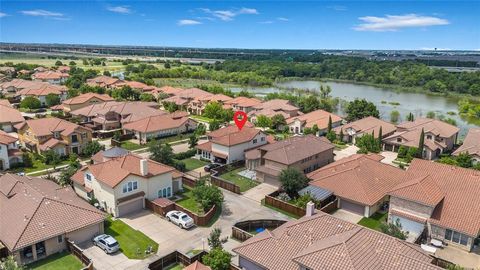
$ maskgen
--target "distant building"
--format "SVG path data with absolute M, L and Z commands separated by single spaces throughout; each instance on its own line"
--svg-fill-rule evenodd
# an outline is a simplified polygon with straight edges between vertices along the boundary
M 317 110 L 305 114 L 292 117 L 286 120 L 288 126 L 291 133 L 298 134 L 303 134 L 305 128 L 313 128 L 316 124 L 319 130 L 318 134 L 323 134 L 327 131 L 329 119 L 330 117 L 332 120 L 332 129 L 341 125 L 343 120 L 341 117 L 323 110 Z
M 226 109 L 231 109 L 235 111 L 242 111 L 246 113 L 248 113 L 256 109 L 254 107 L 262 103 L 262 101 L 258 99 L 254 98 L 242 97 L 240 96 L 224 102 L 224 106 L 222 106 Z
M 24 117 L 22 116 L 21 112 L 13 108 L 8 101 L 9 100 L 0 100 L 1 101 L 0 106 L 0 130 L 2 130 L 6 132 L 12 132 L 14 131 L 14 127 L 15 125 L 25 121 Z
M 69 74 L 67 73 L 56 71 L 49 70 L 47 71 L 41 72 L 37 72 L 32 75 L 32 80 L 36 81 L 40 81 L 47 82 L 53 84 L 59 84 L 64 83 L 69 76 Z
M 108 95 L 107 94 L 87 93 L 86 93 L 63 101 L 60 105 L 56 106 L 55 105 L 55 109 L 62 110 L 65 112 L 68 112 L 80 109 L 88 106 L 94 104 L 113 101 L 115 100 Z
M 6 170 L 11 168 L 15 164 L 21 163 L 23 161 L 22 154 L 18 147 L 18 139 L 1 130 L 0 131 L 0 171 Z
M 345 142 L 355 144 L 357 138 L 359 138 L 365 134 L 374 135 L 377 139 L 380 132 L 380 127 L 382 130 L 382 138 L 388 137 L 393 134 L 396 130 L 395 125 L 377 118 L 370 116 L 365 118 L 351 122 L 347 124 L 334 128 L 333 131 L 339 136 L 342 131 L 344 138 L 340 138 Z

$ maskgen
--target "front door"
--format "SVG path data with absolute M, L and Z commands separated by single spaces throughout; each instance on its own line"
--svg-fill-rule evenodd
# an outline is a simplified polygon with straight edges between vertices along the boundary
M 79 153 L 78 147 L 72 147 L 72 151 L 73 153 L 78 155 Z

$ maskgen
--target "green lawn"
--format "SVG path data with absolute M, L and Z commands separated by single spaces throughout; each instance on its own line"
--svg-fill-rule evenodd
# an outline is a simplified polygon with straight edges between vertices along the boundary
M 380 225 L 381 223 L 386 221 L 388 213 L 380 213 L 378 212 L 368 218 L 365 217 L 361 219 L 358 223 L 358 224 L 375 230 L 380 231 Z
M 192 193 L 192 189 L 188 188 L 189 187 L 184 186 L 184 192 L 180 195 L 184 198 L 174 202 L 181 206 L 195 213 L 200 214 L 204 214 L 203 210 L 199 204 L 195 201 Z
M 214 121 L 214 119 L 208 118 L 203 116 L 195 115 L 190 115 L 189 117 L 195 120 L 201 121 L 204 122 L 210 123 Z
M 228 172 L 224 174 L 220 175 L 221 178 L 236 185 L 240 187 L 240 192 L 244 192 L 258 185 L 259 183 L 248 178 L 242 176 L 237 173 L 246 169 L 242 167 Z
M 184 269 L 184 266 L 180 264 L 176 263 L 174 264 L 169 266 L 164 269 L 169 270 L 180 270 Z
M 32 167 L 24 168 L 26 167 L 19 167 L 11 170 L 11 172 L 16 173 L 20 172 L 29 173 L 53 168 L 53 166 L 45 164 L 44 162 L 34 157 L 34 155 L 31 155 L 32 159 Z M 62 162 L 55 167 L 57 167 L 68 164 L 68 160 L 63 160 L 65 161 L 60 161 Z M 31 176 L 34 176 L 43 175 L 47 173 L 43 172 L 42 173 L 38 173 Z
M 266 205 L 265 203 L 265 199 L 262 199 L 261 201 L 261 205 L 276 211 L 290 217 L 295 219 L 299 219 L 301 217 L 299 216 L 295 215 L 280 209 L 272 206 L 270 205 Z
M 26 269 L 41 270 L 78 270 L 84 267 L 80 260 L 73 255 L 67 252 L 62 252 L 50 256 L 46 258 L 28 265 L 27 265 Z
M 124 141 L 121 143 L 121 147 L 125 149 L 130 151 L 139 149 L 147 147 L 146 145 L 141 145 L 134 143 L 130 141 Z
M 180 160 L 185 163 L 186 167 L 186 170 L 189 171 L 202 167 L 210 163 L 198 159 L 192 158 L 187 158 L 187 159 Z
M 114 237 L 119 243 L 120 247 L 120 251 L 130 259 L 144 259 L 150 255 L 145 254 L 145 250 L 150 246 L 154 247 L 153 248 L 153 254 L 155 254 L 158 249 L 158 244 L 141 232 L 132 228 L 120 220 L 113 220 L 109 217 L 106 222 L 105 229 L 105 233 Z

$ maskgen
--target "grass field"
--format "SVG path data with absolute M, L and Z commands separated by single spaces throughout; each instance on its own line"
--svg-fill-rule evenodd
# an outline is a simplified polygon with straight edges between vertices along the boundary
M 148 146 L 142 145 L 141 145 L 134 143 L 130 141 L 124 141 L 121 143 L 121 147 L 125 149 L 130 151 L 139 149 L 147 147 Z
M 361 219 L 358 223 L 358 224 L 375 230 L 380 231 L 380 224 L 384 222 L 386 222 L 388 213 L 379 213 L 377 212 L 370 217 L 368 218 L 365 217 Z
M 224 174 L 220 175 L 221 178 L 236 185 L 240 187 L 240 192 L 244 192 L 258 185 L 259 183 L 257 182 L 242 176 L 238 174 L 240 172 L 246 169 L 242 167 L 228 172 Z
M 186 170 L 189 171 L 202 167 L 208 164 L 209 163 L 198 159 L 192 158 L 187 158 L 187 159 L 180 160 L 185 163 L 186 167 Z
M 41 270 L 79 270 L 84 267 L 82 263 L 73 255 L 67 252 L 63 252 L 54 254 L 46 258 L 28 265 L 27 265 L 26 269 Z
M 210 123 L 214 121 L 214 119 L 209 118 L 197 115 L 190 115 L 189 117 L 193 119 L 201 122 L 205 122 Z
M 203 210 L 197 201 L 194 200 L 193 194 L 191 189 L 184 186 L 184 192 L 181 194 L 183 198 L 175 202 L 176 203 L 181 206 L 195 213 L 200 214 L 204 214 Z
M 152 246 L 154 250 L 152 254 L 155 254 L 158 249 L 158 244 L 141 232 L 132 228 L 120 220 L 113 220 L 109 217 L 106 222 L 105 229 L 105 233 L 114 237 L 118 242 L 120 246 L 120 251 L 130 259 L 143 259 L 149 256 L 149 254 L 145 254 L 145 250 L 150 246 Z

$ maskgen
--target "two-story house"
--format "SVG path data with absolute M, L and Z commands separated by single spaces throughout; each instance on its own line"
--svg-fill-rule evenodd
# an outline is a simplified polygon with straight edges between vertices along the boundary
M 68 73 L 59 72 L 59 71 L 48 70 L 48 71 L 41 72 L 37 72 L 32 75 L 32 80 L 37 81 L 47 82 L 53 84 L 58 84 L 56 85 L 63 83 L 68 79 L 69 75 Z
M 31 120 L 21 123 L 16 126 L 19 136 L 20 144 L 31 151 L 40 153 L 45 151 L 52 150 L 56 152 L 60 155 L 68 155 L 71 153 L 80 154 L 87 143 L 92 140 L 92 133 L 91 129 L 60 119 L 51 117 L 53 118 L 46 118 Z
M 187 108 L 190 113 L 198 115 L 202 115 L 206 105 L 211 102 L 217 102 L 221 104 L 222 105 L 226 102 L 232 99 L 232 98 L 223 94 L 209 94 L 207 95 L 203 95 L 195 98 L 191 100 L 188 104 Z
M 24 117 L 22 116 L 21 112 L 11 106 L 8 100 L 0 100 L 0 130 L 2 130 L 6 132 L 12 132 L 14 131 L 14 127 L 15 125 L 25 121 Z
M 343 138 L 339 138 L 344 142 L 351 143 L 355 144 L 357 138 L 359 138 L 365 134 L 373 134 L 377 139 L 379 135 L 381 130 L 382 134 L 382 138 L 388 137 L 393 134 L 396 130 L 395 125 L 377 118 L 370 116 L 365 118 L 357 120 L 335 128 L 333 130 L 339 137 L 343 132 Z
M 306 174 L 311 172 L 334 161 L 333 151 L 334 147 L 325 137 L 319 137 L 311 135 L 293 137 L 280 141 L 265 145 L 256 149 L 251 150 L 246 153 L 246 166 L 251 170 L 256 170 L 256 179 L 261 182 L 265 182 L 277 186 L 281 184 L 278 178 L 282 170 L 289 168 L 294 168 Z
M 437 158 L 444 152 L 453 150 L 453 148 L 457 140 L 459 129 L 455 126 L 439 120 L 426 118 L 419 118 L 412 122 L 408 121 L 397 125 L 397 130 L 390 136 L 383 139 L 384 146 L 384 150 L 393 151 L 398 151 L 400 146 L 408 147 L 419 147 L 422 130 L 424 133 L 424 144 L 422 154 L 424 159 L 432 160 Z
M 480 128 L 470 128 L 464 140 L 462 145 L 452 153 L 452 155 L 457 156 L 462 153 L 468 153 L 472 158 L 474 164 L 476 164 L 480 163 Z
M 21 163 L 23 159 L 22 158 L 22 152 L 18 148 L 18 139 L 1 130 L 0 131 L 0 171 L 8 169 L 13 165 L 17 163 Z
M 442 241 L 452 246 L 468 251 L 472 250 L 475 242 L 480 240 L 480 172 L 470 169 L 418 159 L 414 159 L 407 170 L 407 181 L 392 189 L 390 193 L 389 222 L 400 222 L 403 230 L 408 231 L 410 235 L 418 236 L 426 230 L 428 240 L 433 239 Z
M 74 189 L 79 196 L 87 200 L 95 198 L 104 210 L 116 217 L 122 216 L 139 211 L 145 207 L 145 199 L 152 200 L 159 198 L 168 198 L 172 197 L 174 193 L 182 189 L 182 174 L 177 171 L 173 168 L 163 164 L 129 153 L 129 154 L 86 166 L 79 170 L 72 178 L 74 182 Z
M 62 110 L 67 113 L 73 111 L 86 107 L 90 105 L 95 104 L 106 102 L 114 101 L 114 99 L 108 95 L 106 94 L 89 93 L 85 93 L 75 97 L 65 100 L 59 105 L 55 106 L 56 109 L 61 110 Z
M 267 134 L 258 129 L 254 128 L 253 124 L 247 122 L 241 130 L 237 127 L 233 125 L 230 125 L 207 134 L 208 142 L 203 143 L 196 146 L 197 150 L 197 156 L 206 159 L 223 164 L 227 164 L 245 159 L 245 152 L 254 148 L 267 144 Z
M 232 109 L 235 111 L 242 111 L 248 114 L 250 112 L 255 110 L 255 106 L 256 106 L 262 103 L 262 101 L 258 99 L 239 96 L 230 100 L 224 102 L 224 106 L 222 106 L 226 109 Z
M 41 105 L 43 106 L 47 105 L 46 100 L 46 96 L 50 94 L 58 95 L 61 101 L 65 100 L 68 94 L 68 90 L 66 86 L 52 84 L 44 82 L 39 82 L 39 83 L 26 87 L 14 94 L 22 100 L 28 96 L 32 96 L 40 100 Z
M 282 115 L 286 119 L 302 114 L 298 107 L 294 106 L 289 100 L 277 99 L 273 99 L 259 104 L 254 106 L 254 110 L 248 113 L 249 120 L 256 123 L 256 119 L 259 115 L 263 115 L 271 118 L 272 117 L 278 114 Z
M 101 75 L 94 78 L 88 79 L 87 79 L 86 83 L 87 85 L 95 87 L 96 86 L 105 88 L 110 89 L 116 88 L 116 85 L 119 84 L 123 83 L 124 81 L 117 78 L 112 77 L 103 75 Z
M 0 177 L 0 241 L 2 248 L 6 248 L 8 254 L 13 256 L 20 265 L 27 264 L 67 250 L 67 240 L 79 243 L 91 242 L 92 238 L 104 232 L 104 226 L 105 214 L 77 196 L 71 187 L 61 187 L 54 182 L 39 178 L 6 174 Z
M 286 120 L 288 126 L 291 133 L 296 134 L 303 134 L 304 128 L 313 128 L 315 124 L 319 130 L 318 134 L 324 134 L 327 130 L 330 117 L 332 121 L 332 129 L 341 125 L 343 120 L 341 117 L 323 110 L 317 110 L 305 114 L 291 117 Z

